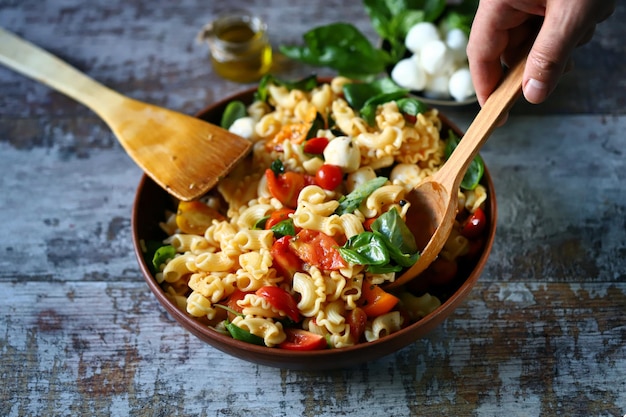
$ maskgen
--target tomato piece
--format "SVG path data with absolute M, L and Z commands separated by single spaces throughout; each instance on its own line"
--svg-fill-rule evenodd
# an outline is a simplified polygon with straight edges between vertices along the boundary
M 339 244 L 331 237 L 321 232 L 305 229 L 299 232 L 294 239 L 291 240 L 290 246 L 301 260 L 310 265 L 326 270 L 337 270 L 341 268 L 347 267 L 347 264 L 338 251 Z
M 236 290 L 226 299 L 226 306 L 231 310 L 237 313 L 242 314 L 242 307 L 237 304 L 238 301 L 243 299 L 248 293 L 242 291 L 238 289 L 234 289 Z M 231 322 L 235 318 L 235 314 L 229 311 L 228 317 Z
M 372 224 L 376 221 L 377 217 L 373 217 L 375 218 L 369 218 L 364 221 L 363 225 L 365 230 L 369 231 L 373 230 L 371 228 Z
M 487 223 L 486 216 L 483 210 L 479 207 L 472 213 L 468 217 L 463 223 L 461 229 L 461 234 L 469 239 L 475 239 L 479 237 L 483 232 L 485 228 Z
M 414 125 L 417 121 L 417 116 L 406 113 L 403 113 L 404 118 L 407 123 L 412 124 Z
M 335 165 L 327 164 L 323 164 L 317 172 L 315 178 L 316 184 L 325 189 L 331 191 L 335 189 L 342 183 L 343 179 L 343 173 L 340 167 Z
M 357 307 L 351 311 L 346 318 L 346 322 L 349 326 L 350 330 L 350 334 L 352 337 L 354 342 L 358 343 L 361 337 L 365 330 L 367 321 L 367 316 L 363 309 Z
M 213 220 L 216 219 L 221 221 L 226 218 L 221 213 L 202 202 L 198 201 L 181 201 L 178 205 L 176 217 L 176 222 L 177 226 L 182 232 L 192 234 L 203 235 L 207 228 L 211 225 Z
M 270 249 L 270 253 L 273 259 L 273 267 L 277 270 L 279 275 L 291 279 L 296 272 L 302 269 L 302 261 L 291 249 L 290 243 L 293 237 L 288 235 L 276 240 Z
M 395 307 L 399 300 L 397 297 L 385 291 L 377 285 L 367 282 L 363 282 L 361 298 L 359 300 L 359 306 L 364 311 L 367 316 L 373 318 L 388 313 Z
M 322 154 L 329 142 L 328 138 L 322 137 L 316 137 L 308 140 L 304 143 L 303 148 L 304 152 L 306 153 L 320 155 L 318 154 Z
M 289 171 L 282 174 L 276 175 L 271 169 L 267 169 L 265 172 L 268 188 L 273 197 L 279 200 L 284 205 L 291 208 L 297 208 L 297 200 L 300 192 L 304 187 L 306 185 L 304 175 L 294 172 Z
M 452 281 L 456 277 L 458 270 L 458 266 L 456 261 L 438 257 L 440 258 L 435 259 L 424 273 L 426 274 L 429 283 L 436 285 L 445 285 Z
M 286 328 L 285 331 L 287 337 L 285 341 L 278 345 L 282 349 L 302 351 L 318 350 L 327 348 L 327 342 L 324 336 L 301 329 L 290 328 Z
M 284 207 L 273 212 L 268 219 L 265 224 L 265 230 L 270 230 L 274 226 L 282 221 L 287 220 L 290 214 L 293 214 L 295 211 L 292 209 Z
M 255 293 L 256 295 L 265 299 L 276 309 L 285 313 L 287 317 L 297 323 L 300 319 L 300 315 L 295 298 L 289 293 L 280 287 L 272 286 L 265 286 L 258 289 Z

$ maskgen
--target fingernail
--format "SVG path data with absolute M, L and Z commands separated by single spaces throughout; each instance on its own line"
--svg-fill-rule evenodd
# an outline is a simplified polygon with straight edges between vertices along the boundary
M 542 102 L 547 96 L 549 92 L 548 86 L 546 83 L 530 78 L 524 87 L 524 95 L 527 100 L 532 103 L 536 104 Z

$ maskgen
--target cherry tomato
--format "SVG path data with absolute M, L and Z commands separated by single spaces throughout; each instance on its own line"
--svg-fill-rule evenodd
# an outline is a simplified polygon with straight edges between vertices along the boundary
M 462 235 L 469 239 L 475 239 L 479 237 L 485 229 L 487 221 L 486 220 L 486 216 L 483 210 L 479 207 L 463 222 L 461 230 Z
M 265 222 L 265 230 L 269 230 L 278 223 L 288 219 L 290 214 L 293 214 L 295 211 L 289 208 L 282 208 L 275 211 L 271 214 L 269 219 Z
M 234 289 L 236 290 L 226 299 L 226 306 L 230 309 L 237 313 L 242 313 L 242 307 L 237 304 L 238 301 L 243 299 L 248 293 L 242 291 L 238 289 Z M 228 315 L 231 322 L 234 318 L 236 316 L 232 313 L 230 311 Z
M 346 318 L 346 322 L 349 326 L 352 339 L 357 344 L 365 330 L 367 321 L 367 315 L 361 308 L 357 307 L 351 311 Z
M 323 153 L 324 150 L 328 144 L 328 139 L 324 137 L 316 137 L 308 140 L 303 144 L 303 149 L 305 153 L 314 154 L 318 155 Z
M 303 351 L 318 350 L 327 348 L 327 344 L 326 339 L 322 336 L 302 329 L 286 328 L 285 331 L 287 337 L 285 341 L 278 345 L 282 349 Z
M 325 164 L 320 167 L 316 174 L 315 179 L 316 184 L 325 189 L 331 191 L 338 187 L 341 183 L 343 179 L 343 173 L 340 167 L 335 165 Z
M 274 286 L 265 286 L 258 289 L 255 293 L 256 295 L 265 299 L 276 309 L 284 313 L 288 317 L 295 322 L 300 321 L 300 314 L 297 305 L 297 303 L 293 296 L 282 288 Z
M 291 208 L 296 208 L 298 196 L 300 192 L 306 184 L 304 175 L 294 172 L 289 171 L 282 174 L 276 175 L 271 169 L 267 169 L 265 175 L 270 193 L 284 205 Z
M 415 124 L 417 121 L 417 116 L 406 113 L 403 113 L 403 115 L 407 123 L 408 122 L 410 124 Z
M 293 236 L 284 236 L 275 241 L 271 248 L 270 253 L 273 259 L 273 266 L 277 271 L 279 275 L 287 278 L 290 280 L 296 272 L 302 270 L 302 261 L 291 249 L 290 242 Z
M 374 218 L 369 218 L 364 221 L 363 225 L 365 230 L 370 231 L 371 231 L 371 227 L 374 222 L 377 218 L 376 217 Z
M 292 239 L 290 245 L 300 259 L 306 263 L 325 270 L 336 270 L 348 266 L 337 249 L 338 243 L 331 237 L 321 232 L 305 229 L 299 232 L 294 239 Z
M 399 301 L 397 297 L 385 291 L 377 285 L 364 281 L 361 289 L 362 293 L 358 303 L 360 307 L 368 317 L 377 317 L 391 311 Z

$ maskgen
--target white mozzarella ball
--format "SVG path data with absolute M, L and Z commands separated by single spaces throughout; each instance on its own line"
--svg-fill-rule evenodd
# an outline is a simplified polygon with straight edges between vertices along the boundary
M 438 40 L 434 40 L 426 43 L 422 48 L 420 52 L 420 63 L 425 72 L 430 75 L 438 75 L 447 72 L 453 64 L 453 58 L 451 53 L 444 41 Z
M 464 31 L 460 29 L 456 28 L 451 30 L 446 34 L 446 38 L 445 40 L 446 44 L 450 50 L 453 58 L 457 63 L 461 63 L 467 61 L 467 55 L 466 50 L 468 42 L 468 38 Z
M 255 124 L 254 120 L 250 117 L 241 117 L 243 118 L 236 119 L 228 129 L 230 132 L 240 136 L 247 139 L 252 139 L 254 135 L 254 130 Z
M 449 81 L 449 93 L 454 99 L 458 101 L 462 101 L 475 95 L 475 90 L 472 81 L 469 68 L 467 67 L 462 67 L 452 74 Z
M 356 171 L 360 165 L 361 154 L 357 145 L 347 136 L 341 136 L 331 140 L 323 151 L 324 159 L 327 164 L 336 165 L 340 167 L 344 173 L 350 173 Z
M 424 90 L 424 95 L 431 98 L 440 99 L 447 99 L 450 97 L 449 90 L 449 76 L 446 74 L 443 74 L 429 77 L 426 86 Z
M 405 45 L 407 49 L 414 53 L 418 53 L 424 44 L 433 40 L 441 40 L 440 35 L 436 26 L 429 22 L 421 22 L 412 26 L 409 30 L 405 39 Z
M 399 181 L 404 184 L 404 188 L 408 191 L 413 188 L 417 186 L 421 181 L 420 173 L 420 169 L 416 164 L 410 164 L 402 163 L 396 165 L 392 170 L 389 177 L 392 182 Z
M 346 179 L 346 191 L 351 192 L 356 188 L 361 185 L 377 177 L 375 171 L 369 166 L 364 166 L 349 174 Z
M 416 60 L 412 57 L 403 59 L 395 65 L 391 72 L 391 77 L 393 81 L 401 87 L 419 91 L 425 87 L 426 81 L 426 75 L 423 69 L 416 62 Z

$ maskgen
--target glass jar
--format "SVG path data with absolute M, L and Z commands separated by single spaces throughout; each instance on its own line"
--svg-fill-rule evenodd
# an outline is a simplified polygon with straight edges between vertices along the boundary
M 245 83 L 257 81 L 270 70 L 272 62 L 272 50 L 266 33 L 267 25 L 258 17 L 244 11 L 233 11 L 219 16 L 213 21 L 204 27 L 199 36 L 200 39 L 207 42 L 209 46 L 212 65 L 217 74 L 226 79 L 238 82 Z

